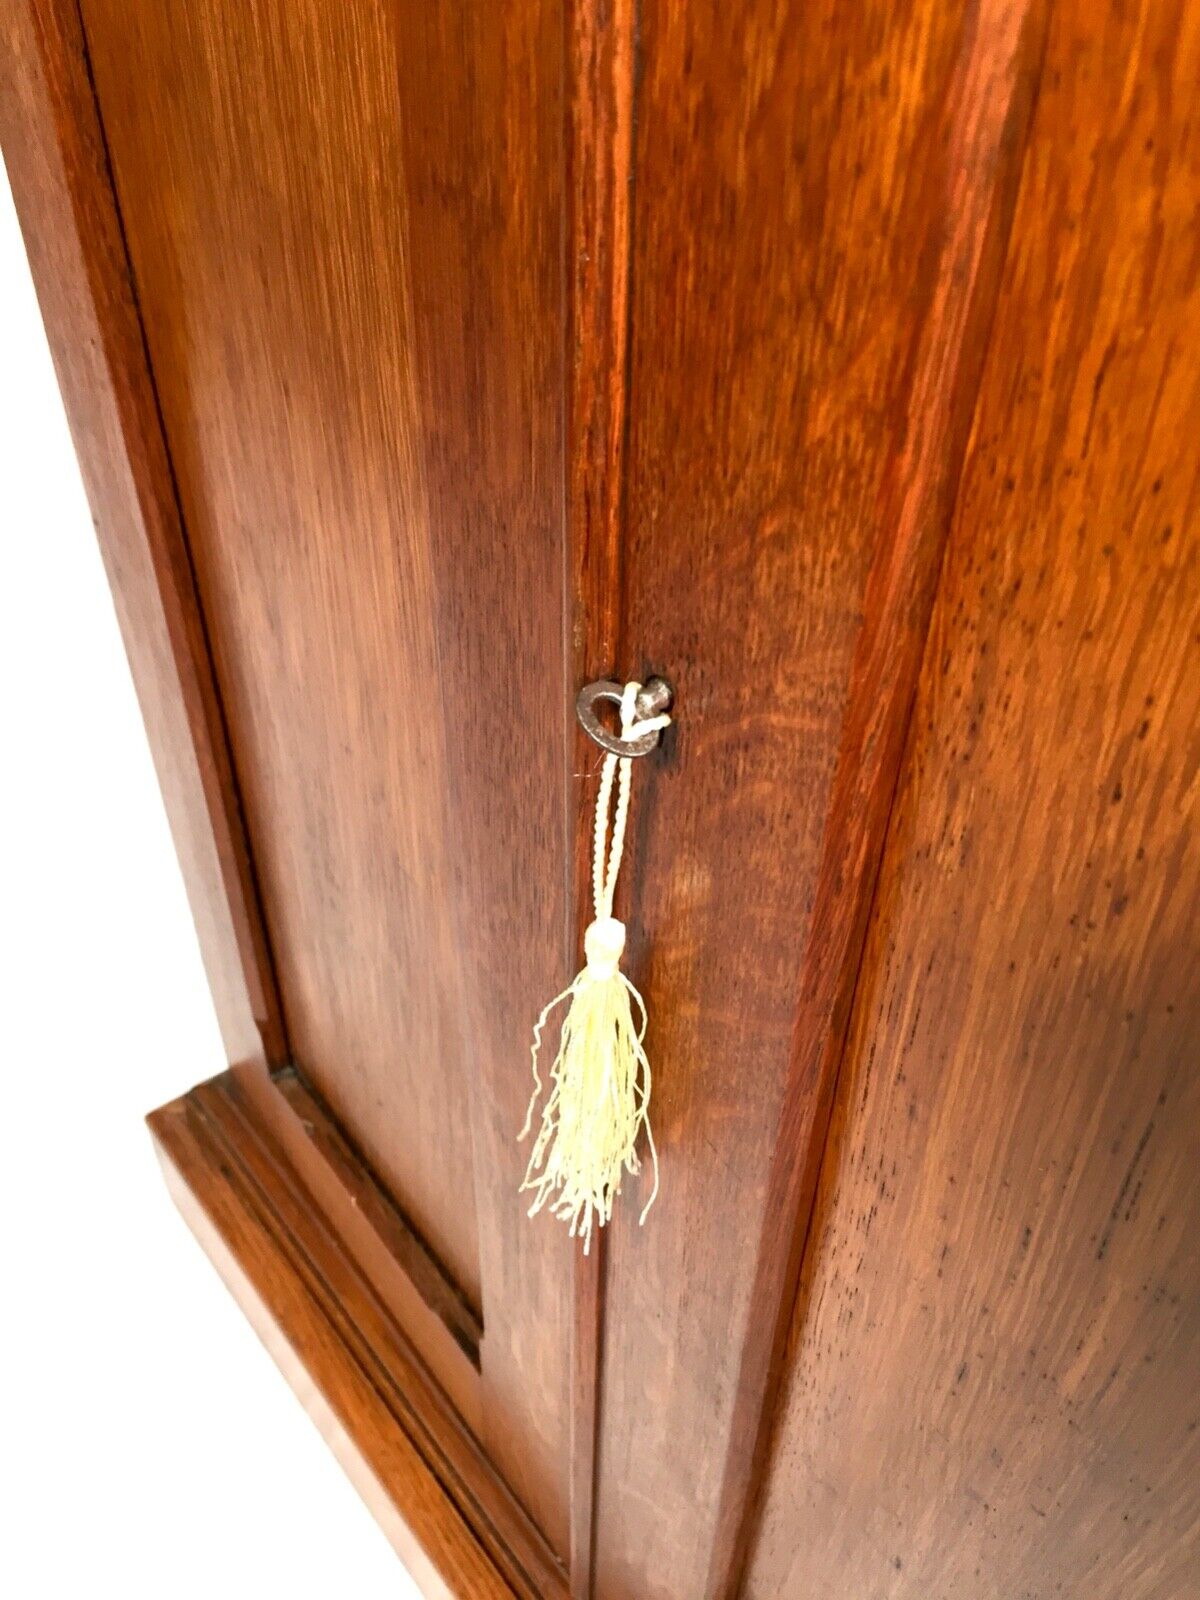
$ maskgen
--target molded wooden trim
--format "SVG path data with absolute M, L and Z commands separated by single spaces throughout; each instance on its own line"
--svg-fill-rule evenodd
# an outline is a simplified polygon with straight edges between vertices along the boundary
M 390 1314 L 351 1261 L 232 1073 L 224 1074 L 148 1118 L 174 1199 L 251 1322 L 308 1409 L 425 1594 L 485 1600 L 505 1596 L 565 1598 L 566 1580 L 554 1557 Z
M 401 1268 L 431 1311 L 440 1319 L 472 1366 L 478 1371 L 483 1328 L 480 1316 L 430 1247 L 414 1229 L 350 1145 L 329 1110 L 293 1067 L 272 1075 L 273 1086 L 286 1103 L 326 1169 L 348 1199 L 352 1210 L 381 1242 L 388 1255 Z
M 568 265 L 568 506 L 573 590 L 571 608 L 577 666 L 593 677 L 618 665 L 628 393 L 636 0 L 576 0 L 567 10 L 567 80 L 571 96 L 567 143 Z
M 418 1234 L 348 1140 L 325 1103 L 293 1066 L 268 1076 L 260 1071 L 237 1071 L 238 1088 L 293 1167 L 357 1267 L 404 1331 L 464 1419 L 478 1432 L 482 1419 L 481 1361 L 482 1321 L 423 1238 Z
M 769 1169 L 765 1219 L 755 1265 L 749 1327 L 742 1353 L 706 1590 L 707 1600 L 725 1600 L 739 1593 L 769 1452 L 816 1188 L 877 877 L 997 297 L 1045 44 L 1046 12 L 1040 0 L 985 0 L 966 26 L 957 68 L 942 111 L 944 163 L 927 202 L 949 220 L 927 304 L 916 309 L 907 426 L 895 445 L 878 508 L 878 537 L 864 599 L 807 943 L 802 958 L 791 1062 Z
M 233 1063 L 281 1064 L 287 1057 L 284 1029 L 228 752 L 226 735 L 167 452 L 80 22 L 73 0 L 0 0 L 0 138 L 57 374 L 191 906 L 228 1058 Z

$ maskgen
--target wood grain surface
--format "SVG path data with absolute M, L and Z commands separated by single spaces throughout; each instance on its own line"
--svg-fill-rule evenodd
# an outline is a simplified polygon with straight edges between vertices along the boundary
M 1061 0 L 1055 12 L 995 329 L 882 874 L 797 1321 L 789 1395 L 746 1596 L 942 1599 L 1077 1596 L 1172 1600 L 1200 1594 L 1200 999 L 1195 934 L 1200 921 L 1200 540 L 1197 536 L 1200 290 L 1195 226 L 1200 177 L 1200 18 L 1178 3 L 1106 10 Z
M 388 1 L 0 0 L 0 133 L 234 1072 L 153 1118 L 183 1208 L 429 1593 L 618 1600 L 1200 1599 L 1200 983 L 1200 583 L 1198 19 L 1182 1 L 934 0 L 733 0 L 718 9 L 645 0 Z M 677 721 L 639 779 L 621 891 L 630 973 L 647 997 L 662 1194 L 643 1230 L 634 1185 L 590 1259 L 519 1203 L 530 1019 L 578 965 L 597 760 L 569 714 L 581 680 L 660 672 L 675 685 Z
M 72 0 L 2 0 L 0 15 L 0 140 L 73 439 L 183 874 L 229 1062 L 266 1067 L 286 1059 L 286 1045 L 215 685 L 178 506 L 77 12 Z
M 299 1174 L 315 1208 L 321 1212 L 346 1253 L 420 1353 L 422 1360 L 466 1423 L 478 1436 L 484 1434 L 484 1387 L 481 1380 L 482 1326 L 475 1312 L 380 1184 L 317 1094 L 291 1067 L 269 1077 L 238 1070 L 237 1083 L 259 1122 Z
M 141 6 L 86 0 L 83 10 L 147 336 L 230 731 L 294 1058 L 484 1324 L 485 1439 L 557 1549 L 566 1545 L 570 1253 L 556 1232 L 528 1228 L 514 1196 L 524 1165 L 514 1139 L 525 1108 L 529 1006 L 564 982 L 563 640 L 561 13 L 549 4 L 418 6 L 206 3 Z
M 567 320 L 566 457 L 568 548 L 565 619 L 570 631 L 565 697 L 570 704 L 581 685 L 601 677 L 627 682 L 621 632 L 629 386 L 629 321 L 636 5 L 635 0 L 572 0 L 565 6 L 567 86 L 565 115 Z M 571 1352 L 570 1571 L 573 1600 L 589 1600 L 593 1590 L 597 1429 L 603 1342 L 606 1233 L 598 1232 L 587 1255 L 573 1249 L 573 1299 Z M 592 917 L 592 841 L 601 754 L 573 721 L 566 748 L 567 880 L 567 968 L 578 969 L 586 926 Z
M 761 1423 L 768 1418 L 777 1329 L 784 1326 L 848 998 L 963 441 L 1021 152 L 1020 117 L 1036 62 L 1022 6 L 819 8 L 739 4 L 708 12 L 647 4 L 642 11 L 635 182 L 630 425 L 623 629 L 644 666 L 667 664 L 681 712 L 667 739 L 667 764 L 639 797 L 629 881 L 636 886 L 630 965 L 649 1002 L 663 1198 L 643 1231 L 631 1207 L 610 1230 L 599 1472 L 597 1591 L 605 1598 L 725 1595 L 735 1582 Z
M 295 1054 L 472 1297 L 479 1297 L 468 1121 L 449 1112 L 465 1093 L 461 984 L 455 973 L 443 804 L 445 781 L 422 432 L 416 389 L 408 250 L 409 198 L 393 76 L 394 43 L 374 8 L 309 5 L 284 9 L 215 3 L 132 7 L 96 0 L 82 10 L 148 339 L 231 734 Z M 444 1158 L 436 1167 L 416 1155 L 436 1144 Z
M 549 0 L 436 6 L 407 1 L 389 8 L 410 196 L 410 251 L 417 375 L 426 436 L 430 555 L 438 595 L 435 619 L 446 746 L 447 878 L 429 887 L 454 905 L 454 962 L 465 971 L 467 1099 L 472 1135 L 483 1320 L 484 1440 L 558 1553 L 568 1552 L 572 1251 L 559 1226 L 530 1224 L 519 1191 L 529 1152 L 515 1141 L 529 1103 L 529 1033 L 538 1008 L 568 981 L 575 957 L 564 940 L 572 908 L 567 886 L 569 823 L 564 813 L 564 768 L 575 726 L 566 684 L 571 668 L 563 610 L 569 561 L 564 514 L 563 44 L 561 7 Z
M 187 1220 L 400 1553 L 423 1593 L 432 1596 L 520 1596 L 527 1600 L 565 1600 L 566 1582 L 543 1540 L 429 1377 L 403 1334 L 354 1268 L 234 1078 L 229 1072 L 156 1112 L 148 1119 L 174 1194 Z

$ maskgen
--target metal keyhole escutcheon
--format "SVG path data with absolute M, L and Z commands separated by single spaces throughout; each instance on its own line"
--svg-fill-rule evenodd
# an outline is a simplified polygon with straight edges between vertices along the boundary
M 610 680 L 598 680 L 585 685 L 579 692 L 576 702 L 576 713 L 578 720 L 588 737 L 607 752 L 623 757 L 637 757 L 647 755 L 658 746 L 660 735 L 659 729 L 626 742 L 618 733 L 611 732 L 600 723 L 595 709 L 600 701 L 620 706 L 625 686 Z M 635 697 L 635 707 L 639 719 L 652 717 L 669 710 L 674 693 L 666 681 L 658 677 L 649 679 Z

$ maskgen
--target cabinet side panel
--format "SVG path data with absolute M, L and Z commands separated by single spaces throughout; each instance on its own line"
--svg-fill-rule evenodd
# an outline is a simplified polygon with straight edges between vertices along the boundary
M 441 1118 L 439 1086 L 463 1073 L 459 983 L 445 988 L 453 941 L 446 902 L 436 893 L 445 871 L 444 772 L 433 606 L 408 275 L 409 210 L 390 32 L 367 6 L 90 3 L 81 9 L 184 517 L 213 646 L 295 1055 L 471 1295 L 478 1295 L 467 1118 Z M 426 1171 L 420 1151 L 438 1149 L 457 1192 Z
M 1194 214 L 1200 183 L 1200 17 L 1181 4 L 1103 9 L 1068 0 L 1056 7 L 990 354 L 882 874 L 797 1319 L 791 1380 L 747 1594 L 759 1600 L 1086 1595 L 1097 1600 L 1165 1600 L 1200 1593 L 1200 1071 L 1196 931 L 1200 921 L 1200 546 L 1196 419 L 1200 412 L 1200 302 Z
M 283 1029 L 228 757 L 223 722 L 184 540 L 78 16 L 71 0 L 13 0 L 0 11 L 0 137 L 54 362 L 184 879 L 229 1062 L 262 1067 L 285 1058 Z
M 346 4 L 85 0 L 83 9 L 140 300 L 231 736 L 295 1062 L 481 1319 L 486 1441 L 556 1548 L 565 1547 L 569 1254 L 556 1234 L 528 1229 L 516 1193 L 523 1167 L 515 1141 L 527 1093 L 529 1007 L 565 982 L 561 212 L 562 32 L 551 4 Z

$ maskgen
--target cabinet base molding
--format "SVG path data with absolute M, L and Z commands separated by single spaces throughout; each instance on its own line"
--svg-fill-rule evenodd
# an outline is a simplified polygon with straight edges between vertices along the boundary
M 359 1273 L 232 1071 L 152 1113 L 147 1120 L 173 1197 L 185 1219 L 420 1587 L 429 1597 L 553 1597 L 564 1600 L 568 1589 L 562 1568 L 378 1297 Z

